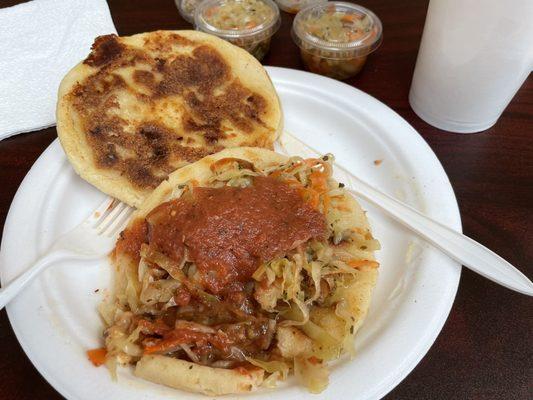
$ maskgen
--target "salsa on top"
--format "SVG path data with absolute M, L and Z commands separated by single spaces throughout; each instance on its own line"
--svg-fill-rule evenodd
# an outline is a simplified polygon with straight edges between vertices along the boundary
M 174 267 L 166 265 L 168 273 L 181 275 L 185 284 L 177 289 L 173 297 L 175 305 L 166 309 L 159 317 L 146 316 L 137 321 L 145 354 L 188 350 L 187 344 L 195 343 L 195 349 L 188 352 L 187 357 L 193 360 L 221 360 L 234 367 L 243 359 L 243 355 L 256 356 L 271 346 L 275 330 L 275 318 L 259 306 L 253 297 L 252 275 L 262 263 L 283 255 L 311 239 L 324 239 L 326 234 L 326 218 L 303 198 L 299 190 L 276 178 L 256 176 L 249 187 L 236 187 L 226 186 L 219 188 L 195 187 L 177 199 L 161 204 L 150 212 L 145 219 L 140 219 L 123 233 L 117 245 L 117 250 L 128 254 L 138 261 L 143 250 L 149 254 L 148 259 L 175 263 Z M 183 275 L 188 263 L 189 269 L 194 264 L 200 276 L 200 286 L 195 285 Z
M 247 187 L 229 187 L 215 188 L 197 187 L 180 198 L 162 204 L 154 209 L 146 218 L 148 228 L 146 238 L 138 234 L 138 227 L 126 231 L 122 240 L 128 242 L 146 241 L 152 250 L 159 252 L 179 264 L 187 260 L 194 263 L 201 275 L 203 286 L 212 293 L 219 293 L 232 281 L 247 282 L 261 263 L 282 255 L 311 239 L 323 239 L 326 232 L 326 224 L 324 216 L 305 201 L 297 189 L 275 178 L 258 176 L 253 179 L 253 184 Z M 140 244 L 135 245 L 127 244 L 134 249 L 140 248 Z

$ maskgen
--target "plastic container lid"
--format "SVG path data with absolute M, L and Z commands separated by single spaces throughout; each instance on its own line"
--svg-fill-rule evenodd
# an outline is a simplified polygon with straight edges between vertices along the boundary
M 362 57 L 367 55 L 378 48 L 382 39 L 382 24 L 378 17 L 371 11 L 359 5 L 345 2 L 328 2 L 328 3 L 309 6 L 300 11 L 296 16 L 293 23 L 292 35 L 295 42 L 301 49 L 318 51 L 321 56 L 340 59 Z M 330 38 L 324 38 L 327 34 Z
M 270 38 L 279 28 L 281 22 L 279 8 L 272 0 L 205 0 L 196 8 L 195 17 L 195 25 L 198 30 L 218 36 L 231 42 L 242 40 L 259 41 Z M 217 16 L 224 15 L 227 11 L 227 17 L 225 20 L 217 21 Z
M 191 23 L 194 23 L 194 16 L 195 10 L 198 5 L 203 0 L 174 0 L 181 16 L 187 21 Z
M 275 0 L 281 10 L 291 13 L 296 13 L 302 9 L 313 4 L 326 3 L 328 0 Z

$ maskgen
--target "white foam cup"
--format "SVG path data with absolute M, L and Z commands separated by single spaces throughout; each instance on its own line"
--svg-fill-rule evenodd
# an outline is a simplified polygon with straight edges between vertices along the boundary
M 533 0 L 430 0 L 422 39 L 409 95 L 410 105 L 418 116 L 430 124 L 443 130 L 461 133 L 470 133 L 483 131 L 494 125 L 533 68 Z

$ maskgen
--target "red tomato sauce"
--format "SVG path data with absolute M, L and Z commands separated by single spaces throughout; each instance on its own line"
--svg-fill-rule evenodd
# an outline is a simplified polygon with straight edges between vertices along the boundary
M 147 217 L 148 225 L 147 239 L 150 246 L 176 261 L 181 261 L 187 251 L 188 259 L 195 263 L 202 277 L 204 287 L 213 293 L 219 293 L 229 284 L 234 281 L 245 282 L 251 279 L 252 275 L 260 264 L 285 254 L 299 245 L 313 238 L 323 239 L 326 232 L 326 222 L 323 215 L 303 200 L 298 190 L 279 180 L 269 177 L 255 177 L 251 185 L 244 188 L 227 186 L 220 188 L 195 187 L 190 195 L 164 203 L 155 208 Z M 128 251 L 140 248 L 134 242 L 143 238 L 144 229 L 133 226 L 133 232 L 124 234 L 126 242 L 121 245 Z

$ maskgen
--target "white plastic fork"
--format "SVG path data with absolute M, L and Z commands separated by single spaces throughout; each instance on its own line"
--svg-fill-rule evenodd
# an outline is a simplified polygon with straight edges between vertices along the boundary
M 109 197 L 80 224 L 69 232 L 58 238 L 45 255 L 35 262 L 35 264 L 0 290 L 0 310 L 8 303 L 39 274 L 48 267 L 64 260 L 86 260 L 97 259 L 108 254 L 115 244 L 118 233 L 122 230 L 134 209 L 116 199 Z
M 350 192 L 363 198 L 378 207 L 403 225 L 407 227 L 446 254 L 466 267 L 492 281 L 510 289 L 533 297 L 533 283 L 520 271 L 504 259 L 481 244 L 466 236 L 426 216 L 415 209 L 378 190 L 362 180 L 335 162 L 335 167 L 347 176 L 350 184 L 347 188 Z M 285 132 L 278 141 L 282 150 L 286 155 L 295 154 L 303 149 L 313 157 L 319 156 L 320 153 L 299 139 Z M 287 150 L 286 145 L 291 146 L 291 152 Z

